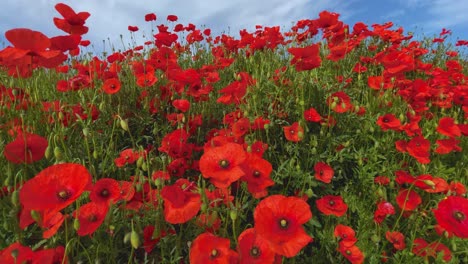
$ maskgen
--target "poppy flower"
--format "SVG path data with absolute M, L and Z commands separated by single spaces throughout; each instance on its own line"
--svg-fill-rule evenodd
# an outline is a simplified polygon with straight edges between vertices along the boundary
M 412 251 L 415 255 L 422 257 L 426 259 L 430 257 L 436 258 L 441 252 L 443 257 L 443 259 L 447 262 L 451 260 L 452 256 L 450 250 L 443 244 L 437 241 L 435 241 L 431 243 L 426 242 L 424 239 L 420 238 L 416 238 L 413 242 L 413 246 Z
M 460 142 L 461 141 L 454 138 L 450 138 L 448 139 L 444 139 L 436 140 L 437 147 L 434 151 L 438 154 L 447 154 L 456 151 L 456 152 L 460 152 L 462 149 L 459 145 Z
M 248 153 L 247 158 L 242 167 L 245 175 L 240 179 L 247 182 L 247 188 L 250 193 L 257 199 L 267 195 L 268 194 L 266 190 L 267 187 L 274 185 L 274 181 L 269 177 L 273 169 L 271 163 L 264 159 L 252 153 Z
M 393 205 L 390 203 L 386 201 L 381 201 L 377 204 L 377 208 L 374 213 L 374 221 L 379 224 L 381 224 L 388 215 L 392 215 L 395 214 L 395 210 Z
M 305 110 L 303 115 L 304 115 L 305 120 L 309 121 L 310 122 L 319 122 L 323 119 L 322 118 L 318 112 L 317 112 L 315 108 L 310 108 L 306 110 Z
M 148 253 L 150 253 L 153 249 L 159 242 L 160 240 L 170 234 L 176 234 L 175 230 L 171 229 L 169 231 L 162 229 L 164 230 L 157 230 L 154 225 L 149 225 L 144 228 L 143 233 L 143 243 L 142 248 Z
M 116 202 L 121 196 L 121 190 L 119 182 L 117 180 L 110 178 L 100 178 L 94 185 L 91 190 L 90 195 L 90 199 L 92 202 L 99 203 L 109 204 L 112 202 Z
M 189 260 L 191 264 L 195 264 L 226 263 L 237 263 L 238 256 L 236 252 L 230 249 L 230 240 L 226 238 L 222 238 L 214 235 L 211 233 L 206 232 L 201 234 L 192 242 L 190 251 L 189 256 Z
M 197 215 L 200 210 L 201 206 L 201 199 L 200 194 L 196 192 L 196 188 L 195 183 L 189 181 L 185 179 L 179 179 L 172 185 L 168 185 L 164 186 L 161 192 L 161 195 L 164 201 L 164 215 L 165 219 L 168 223 L 175 224 L 179 224 L 187 222 Z
M 269 246 L 276 254 L 288 257 L 292 257 L 298 254 L 301 249 L 313 240 L 305 231 L 302 225 L 312 218 L 312 214 L 309 205 L 303 200 L 297 197 L 288 197 L 281 195 L 271 195 L 261 201 L 254 210 L 254 227 L 258 235 L 268 242 Z
M 50 166 L 40 172 L 33 178 L 25 182 L 20 190 L 20 203 L 26 208 L 30 210 L 60 210 L 72 203 L 79 197 L 88 186 L 91 181 L 91 175 L 85 167 L 79 164 L 69 163 L 63 163 Z
M 155 21 L 157 18 L 156 14 L 152 13 L 149 13 L 145 15 L 145 21 L 147 22 L 151 21 Z
M 187 112 L 190 108 L 190 102 L 188 100 L 184 99 L 177 99 L 171 102 L 174 107 L 182 112 Z
M 244 172 L 240 166 L 246 159 L 246 153 L 241 145 L 234 143 L 228 143 L 216 147 L 208 148 L 201 157 L 199 163 L 200 170 L 204 178 L 209 178 L 214 185 L 219 188 L 227 188 L 232 183 L 236 181 L 244 175 Z
M 67 33 L 71 34 L 82 35 L 88 33 L 88 27 L 84 26 L 86 19 L 88 19 L 91 13 L 86 12 L 82 12 L 76 13 L 71 7 L 67 5 L 62 3 L 55 4 L 55 8 L 63 17 L 63 19 L 61 18 L 54 17 L 53 21 L 56 27 Z
M 401 189 L 397 195 L 396 200 L 397 203 L 400 208 L 405 211 L 412 211 L 416 209 L 422 201 L 422 199 L 418 193 L 410 189 Z
M 245 230 L 238 236 L 238 241 L 239 264 L 249 264 L 274 263 L 275 257 L 276 254 L 270 249 L 268 242 L 262 239 L 262 237 L 258 236 L 254 228 L 250 228 Z
M 290 64 L 295 66 L 296 71 L 300 72 L 301 71 L 311 70 L 320 66 L 322 61 L 321 61 L 319 49 L 320 49 L 320 44 L 312 44 L 306 47 L 293 47 L 288 49 L 288 52 L 292 54 L 293 58 L 290 63 Z
M 55 248 L 50 248 L 38 250 L 34 252 L 34 259 L 33 264 L 42 263 L 65 263 L 63 264 L 69 263 L 67 256 L 65 254 L 65 249 L 63 246 L 59 246 Z
M 178 19 L 179 18 L 175 15 L 168 15 L 167 18 L 168 21 L 172 22 L 176 22 Z
M 322 213 L 326 215 L 334 215 L 338 217 L 339 217 L 343 216 L 346 212 L 348 208 L 347 204 L 345 203 L 344 202 L 341 196 L 340 196 L 327 195 L 317 200 L 316 201 L 316 205 L 318 210 Z
M 398 131 L 401 125 L 401 123 L 399 119 L 397 118 L 392 114 L 386 114 L 383 116 L 379 116 L 377 120 L 377 125 L 379 125 L 381 127 L 382 131 L 393 130 Z
M 406 246 L 405 241 L 405 237 L 401 232 L 395 231 L 387 231 L 385 236 L 388 241 L 393 244 L 394 248 L 397 250 L 401 250 L 405 249 Z
M 444 117 L 439 120 L 439 123 L 436 129 L 437 132 L 441 134 L 452 138 L 461 136 L 461 131 L 458 125 L 456 124 L 455 123 L 453 118 L 449 117 Z
M 4 153 L 6 159 L 11 162 L 16 164 L 27 163 L 32 163 L 40 160 L 45 156 L 45 151 L 48 147 L 48 143 L 47 139 L 41 136 L 35 134 L 31 134 L 26 132 L 27 133 L 19 133 L 15 139 L 15 140 L 9 143 L 5 146 Z
M 14 242 L 16 243 L 11 244 L 6 248 L 0 250 L 0 263 L 12 264 L 19 263 L 28 263 L 33 262 L 35 258 L 35 254 L 32 250 L 32 249 L 26 246 L 21 245 L 19 242 Z M 13 252 L 16 252 L 16 259 L 14 256 Z
M 430 158 L 430 141 L 421 136 L 416 136 L 411 139 L 406 145 L 406 151 L 418 161 L 419 163 L 424 164 L 428 164 L 430 161 L 429 156 Z
M 314 167 L 315 175 L 315 177 L 316 179 L 325 183 L 330 183 L 332 178 L 333 178 L 334 172 L 333 168 L 323 162 L 317 162 Z
M 81 206 L 80 208 L 76 209 L 73 213 L 74 218 L 78 219 L 79 223 L 79 228 L 76 233 L 80 236 L 90 235 L 95 232 L 104 221 L 110 206 L 106 205 L 108 204 L 90 202 Z
M 338 249 L 339 252 L 349 261 L 353 264 L 360 264 L 364 262 L 364 256 L 361 250 L 355 245 L 348 247 L 340 246 Z
M 433 210 L 433 212 L 438 224 L 450 232 L 453 232 L 454 235 L 463 238 L 468 238 L 468 199 L 463 197 L 457 196 L 448 196 L 448 197 L 439 202 L 437 209 Z
M 354 107 L 352 106 L 350 97 L 344 92 L 340 91 L 341 92 L 336 92 L 332 94 L 327 98 L 327 102 L 330 108 L 334 111 L 338 113 L 344 113 L 349 111 Z
M 298 142 L 302 140 L 304 136 L 304 130 L 302 126 L 297 122 L 294 122 L 291 126 L 287 126 L 283 127 L 283 131 L 285 136 L 288 141 L 294 142 Z
M 464 183 L 453 181 L 449 184 L 449 188 L 448 190 L 452 196 L 453 195 L 462 196 L 466 194 L 467 192 L 465 185 L 462 184 Z
M 239 138 L 243 136 L 250 131 L 250 122 L 248 118 L 244 117 L 243 117 L 233 123 L 231 127 L 232 132 L 236 138 Z
M 357 239 L 355 236 L 355 232 L 351 227 L 340 224 L 339 224 L 335 227 L 334 232 L 334 236 L 339 239 L 339 243 L 340 247 L 350 247 L 354 245 L 357 241 Z
M 136 26 L 132 26 L 130 25 L 129 24 L 128 29 L 130 32 L 135 32 L 139 30 L 140 29 Z
M 120 83 L 119 79 L 115 78 L 110 78 L 106 80 L 105 81 L 102 87 L 103 91 L 107 94 L 114 94 L 120 91 L 121 87 L 121 83 Z

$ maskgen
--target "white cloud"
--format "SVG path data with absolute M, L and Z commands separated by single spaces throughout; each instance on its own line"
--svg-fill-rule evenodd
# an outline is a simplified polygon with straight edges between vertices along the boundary
M 54 8 L 56 3 L 61 2 L 68 4 L 77 12 L 88 11 L 91 15 L 86 24 L 91 30 L 83 37 L 91 40 L 96 47 L 102 47 L 102 40 L 109 40 L 117 48 L 122 48 L 120 35 L 124 36 L 125 45 L 130 42 L 129 38 L 130 34 L 127 29 L 128 25 L 138 26 L 141 30 L 134 34 L 138 44 L 142 44 L 142 34 L 146 33 L 146 39 L 151 39 L 151 32 L 150 23 L 144 22 L 144 15 L 148 13 L 155 13 L 158 17 L 156 25 L 167 23 L 166 16 L 173 13 L 179 17 L 179 22 L 185 25 L 192 23 L 198 26 L 204 25 L 217 34 L 230 29 L 230 34 L 237 36 L 239 30 L 245 28 L 252 32 L 256 24 L 267 26 L 282 26 L 282 30 L 289 29 L 293 21 L 308 18 L 317 18 L 320 11 L 327 9 L 341 14 L 341 20 L 353 15 L 349 6 L 356 1 L 338 0 L 333 1 L 325 0 L 292 0 L 288 1 L 280 0 L 233 0 L 229 1 L 209 0 L 200 1 L 186 0 L 82 0 L 78 1 L 66 0 L 61 1 L 55 0 L 7 0 L 2 3 L 0 14 L 2 18 L 0 25 L 0 35 L 10 28 L 25 27 L 40 31 L 49 36 L 61 35 L 65 34 L 54 27 L 53 18 L 60 16 Z M 109 51 L 109 42 L 105 50 Z

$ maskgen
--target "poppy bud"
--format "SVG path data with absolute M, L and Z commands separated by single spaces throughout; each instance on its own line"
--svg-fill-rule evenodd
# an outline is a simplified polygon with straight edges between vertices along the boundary
M 136 163 L 137 167 L 137 168 L 141 168 L 143 164 L 144 160 L 144 158 L 143 157 L 139 157 Z
M 133 230 L 132 231 L 130 237 L 130 242 L 133 248 L 136 249 L 139 247 L 140 243 L 140 238 L 137 232 Z
M 46 148 L 45 153 L 44 155 L 46 159 L 50 159 L 51 155 L 51 147 L 50 145 Z
M 80 226 L 80 222 L 79 222 L 78 218 L 75 218 L 73 223 L 73 227 L 76 231 L 79 230 Z
M 123 239 L 124 244 L 127 244 L 130 240 L 131 236 L 131 232 L 127 233 L 126 233 L 124 237 L 124 241 Z
M 97 150 L 94 150 L 93 153 L 93 157 L 94 159 L 98 159 L 98 154 Z
M 141 166 L 141 169 L 144 171 L 148 171 L 148 165 L 145 161 Z
M 312 189 L 310 188 L 306 190 L 305 194 L 306 194 L 308 198 L 311 198 L 313 195 L 314 194 Z
M 11 256 L 15 259 L 17 259 L 19 254 L 19 250 L 17 249 L 15 249 L 11 251 Z
M 58 147 L 55 147 L 53 153 L 54 153 L 54 157 L 58 160 L 62 160 L 63 156 L 62 150 Z
M 89 129 L 90 128 L 83 128 L 82 133 L 83 131 L 83 135 L 86 137 L 89 137 L 90 134 Z
M 311 151 L 311 152 L 313 155 L 317 154 L 317 150 L 314 146 Z
M 128 132 L 129 131 L 128 122 L 126 120 L 122 119 L 120 119 L 120 125 L 122 129 Z
M 237 218 L 238 214 L 237 216 L 237 211 L 235 210 L 231 210 L 230 213 L 231 220 L 234 222 Z
M 330 107 L 332 110 L 336 108 L 337 107 L 337 103 L 335 101 L 331 103 Z
M 34 210 L 31 210 L 30 214 L 31 214 L 32 219 L 38 223 L 41 221 L 41 215 L 39 214 L 40 213 Z
M 18 206 L 20 204 L 19 199 L 19 192 L 20 191 L 16 190 L 12 193 L 11 200 L 11 201 L 14 206 Z
M 201 210 L 204 214 L 206 212 L 207 208 L 208 207 L 206 203 L 202 203 L 204 204 L 201 204 Z
M 379 236 L 377 234 L 373 234 L 371 237 L 371 241 L 373 241 L 375 243 L 379 243 L 381 240 Z

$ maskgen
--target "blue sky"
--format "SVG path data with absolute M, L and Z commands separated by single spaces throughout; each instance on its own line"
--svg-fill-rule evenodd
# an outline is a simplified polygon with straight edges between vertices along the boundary
M 320 11 L 327 10 L 341 14 L 340 19 L 351 26 L 358 22 L 363 22 L 369 25 L 391 21 L 397 26 L 402 26 L 406 32 L 414 32 L 418 37 L 427 36 L 431 37 L 440 32 L 442 28 L 450 29 L 453 33 L 451 40 L 463 39 L 468 41 L 468 0 L 383 0 L 379 1 L 365 0 L 233 0 L 228 1 L 214 0 L 195 1 L 191 0 L 64 0 L 60 1 L 52 0 L 3 0 L 0 12 L 0 48 L 8 44 L 4 37 L 4 33 L 9 29 L 22 27 L 40 31 L 50 37 L 66 34 L 55 28 L 52 17 L 61 17 L 53 6 L 59 2 L 66 3 L 77 12 L 84 11 L 90 12 L 91 16 L 87 21 L 90 31 L 83 37 L 92 41 L 91 51 L 100 52 L 104 50 L 110 51 L 109 39 L 116 49 L 122 49 L 123 45 L 119 35 L 122 35 L 124 44 L 130 43 L 130 34 L 127 29 L 128 25 L 138 26 L 141 30 L 134 34 L 138 45 L 151 38 L 151 24 L 144 21 L 144 15 L 148 13 L 155 13 L 159 18 L 153 26 L 166 23 L 166 16 L 170 14 L 178 15 L 180 23 L 186 25 L 192 23 L 199 27 L 211 28 L 214 34 L 225 32 L 237 37 L 240 29 L 254 30 L 255 25 L 272 26 L 278 25 L 284 30 L 289 29 L 294 21 L 308 18 L 313 19 L 317 18 Z

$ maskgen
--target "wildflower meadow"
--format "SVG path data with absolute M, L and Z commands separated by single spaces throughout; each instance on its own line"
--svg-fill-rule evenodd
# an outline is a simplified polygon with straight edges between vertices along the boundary
M 92 14 L 61 3 L 55 6 L 57 16 L 49 23 L 64 32 L 62 36 L 49 36 L 29 28 L 14 28 L 4 33 L 8 44 L 0 53 L 0 264 L 127 263 L 432 263 L 468 263 L 468 202 L 466 186 L 468 182 L 468 72 L 467 41 L 448 42 L 451 31 L 444 28 L 438 36 L 419 38 L 392 24 L 344 24 L 337 13 L 322 11 L 314 18 L 297 21 L 289 28 L 257 26 L 255 31 L 241 30 L 239 36 L 213 35 L 209 28 L 179 24 L 177 15 L 159 17 L 157 13 L 149 13 L 140 20 L 153 29 L 146 42 L 100 54 L 90 52 L 91 42 L 85 38 L 90 26 L 85 22 Z M 128 26 L 128 34 L 135 37 L 140 31 L 138 26 Z

